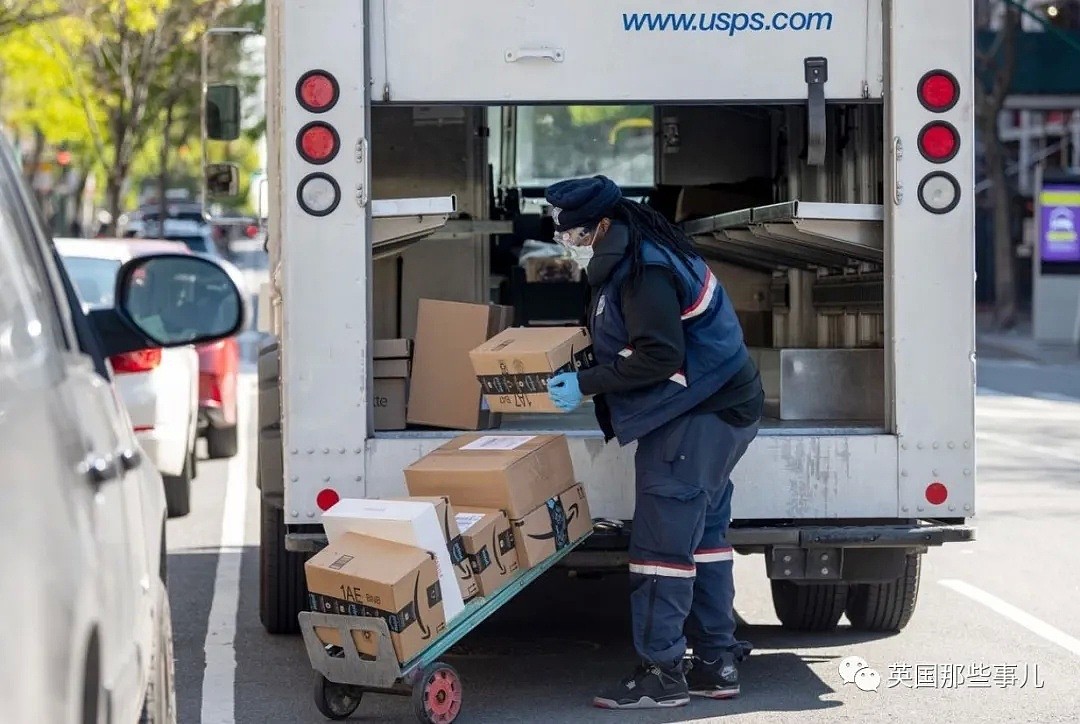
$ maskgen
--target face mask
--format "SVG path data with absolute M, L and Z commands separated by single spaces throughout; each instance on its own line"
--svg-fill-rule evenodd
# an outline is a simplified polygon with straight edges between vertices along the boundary
M 592 246 L 577 246 L 568 248 L 571 258 L 582 268 L 586 268 L 593 257 L 594 251 Z
M 576 227 L 562 232 L 556 232 L 555 240 L 566 249 L 570 256 L 580 267 L 585 268 L 594 255 L 593 245 L 597 228 L 588 229 L 584 227 Z

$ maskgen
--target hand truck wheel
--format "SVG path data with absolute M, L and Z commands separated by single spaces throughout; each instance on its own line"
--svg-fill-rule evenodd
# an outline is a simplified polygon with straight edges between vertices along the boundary
M 425 724 L 449 724 L 455 721 L 461 709 L 462 701 L 462 688 L 460 676 L 452 666 L 439 662 L 435 662 L 424 669 L 413 687 L 412 694 L 413 707 L 419 721 Z
M 350 716 L 359 706 L 363 692 L 361 688 L 351 685 L 334 683 L 326 679 L 322 674 L 316 673 L 314 680 L 314 701 L 317 709 L 325 717 L 332 720 L 342 720 Z

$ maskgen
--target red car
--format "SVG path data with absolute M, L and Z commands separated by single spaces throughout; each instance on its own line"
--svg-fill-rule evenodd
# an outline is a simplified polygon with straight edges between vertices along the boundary
M 238 449 L 237 426 L 237 386 L 240 353 L 237 339 L 232 337 L 205 345 L 197 346 L 199 361 L 199 406 L 198 427 L 199 435 L 206 439 L 209 459 L 215 459 L 234 457 Z

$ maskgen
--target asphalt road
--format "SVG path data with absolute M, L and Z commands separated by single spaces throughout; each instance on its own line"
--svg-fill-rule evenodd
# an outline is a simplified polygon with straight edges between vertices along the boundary
M 632 664 L 624 579 L 578 580 L 556 575 L 535 585 L 471 636 L 448 659 L 463 675 L 466 700 L 462 722 L 574 722 L 616 719 L 638 722 L 763 721 L 779 718 L 794 721 L 1076 721 L 1080 707 L 1080 587 L 1076 521 L 1080 519 L 1080 368 L 1056 368 L 1009 360 L 980 361 L 977 543 L 943 547 L 924 557 L 919 606 L 908 628 L 897 636 L 877 637 L 852 632 L 846 625 L 829 635 L 796 635 L 781 630 L 775 618 L 761 556 L 737 558 L 736 569 L 741 635 L 756 646 L 741 670 L 744 694 L 731 702 L 694 701 L 689 707 L 658 713 L 611 713 L 588 707 L 593 692 L 622 676 Z M 252 428 L 254 380 L 249 371 L 242 384 L 245 433 L 239 457 L 230 463 L 201 463 L 190 516 L 169 523 L 169 577 L 176 643 L 179 714 L 181 722 L 322 722 L 311 701 L 311 673 L 300 638 L 267 636 L 258 620 L 258 494 L 255 487 Z M 357 721 L 413 721 L 408 699 L 368 695 L 356 713 Z M 839 677 L 839 661 L 856 654 L 881 674 L 877 692 L 865 692 Z

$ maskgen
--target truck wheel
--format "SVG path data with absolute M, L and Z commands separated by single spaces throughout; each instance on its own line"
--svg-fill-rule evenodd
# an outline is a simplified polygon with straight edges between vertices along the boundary
M 273 634 L 295 634 L 299 632 L 298 614 L 306 608 L 307 591 L 304 570 L 305 554 L 286 550 L 285 545 L 286 529 L 283 518 L 283 511 L 261 501 L 260 549 L 260 619 L 267 632 Z
M 206 436 L 208 456 L 211 460 L 229 458 L 236 456 L 238 449 L 238 430 L 236 425 L 224 427 L 210 426 L 206 431 Z
M 918 595 L 921 565 L 921 554 L 909 554 L 906 559 L 904 575 L 894 581 L 885 583 L 863 584 L 854 584 L 849 586 L 850 590 L 846 606 L 846 613 L 854 628 L 862 630 L 880 632 L 899 632 L 907 625 L 914 611 Z
M 798 584 L 783 580 L 772 580 L 771 586 L 774 609 L 784 628 L 797 631 L 822 632 L 834 629 L 843 614 L 847 600 L 847 587 L 843 584 L 822 583 L 806 584 Z

